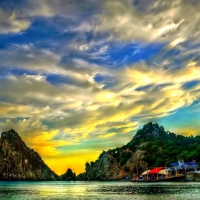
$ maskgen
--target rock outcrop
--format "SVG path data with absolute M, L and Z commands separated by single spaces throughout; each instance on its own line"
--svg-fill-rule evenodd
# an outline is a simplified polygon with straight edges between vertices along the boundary
M 60 176 L 60 180 L 63 181 L 75 181 L 76 179 L 76 173 L 74 173 L 69 167 L 66 172 L 65 174 L 64 172 L 64 174 Z
M 200 161 L 200 136 L 192 136 L 186 137 L 181 135 L 177 135 L 172 132 L 165 131 L 163 127 L 150 122 L 144 125 L 142 129 L 138 130 L 131 141 L 125 145 L 121 147 L 117 147 L 116 149 L 110 149 L 107 151 L 102 152 L 98 159 L 95 162 L 87 163 L 86 164 L 85 172 L 77 176 L 77 180 L 120 180 L 129 178 L 131 179 L 145 171 L 154 167 L 161 166 L 169 166 L 173 162 L 177 161 L 177 159 L 188 160 L 188 161 L 195 160 Z M 199 174 L 197 174 L 192 176 L 192 180 L 199 180 Z
M 96 162 L 89 164 L 88 162 L 86 165 L 86 174 L 89 180 L 114 180 L 119 179 L 123 176 L 120 176 L 120 173 L 122 173 L 122 171 L 120 167 L 116 161 L 116 159 L 112 156 L 105 152 L 102 153 L 102 154 Z
M 43 161 L 37 152 L 34 151 L 34 150 L 27 147 L 18 134 L 18 133 L 11 129 L 7 132 L 3 132 L 1 135 L 0 142 L 0 180 L 57 180 L 59 176 L 55 174 Z
M 139 169 L 145 170 L 147 165 L 148 164 L 141 160 L 144 156 L 145 151 L 141 151 L 139 150 L 134 153 L 133 152 L 131 157 L 124 165 L 120 165 L 116 158 L 111 155 L 110 156 L 110 152 L 105 152 L 105 150 L 95 162 L 87 163 L 86 162 L 86 166 L 85 173 L 78 175 L 77 180 L 123 180 L 132 178 L 137 174 L 133 172 L 138 170 Z

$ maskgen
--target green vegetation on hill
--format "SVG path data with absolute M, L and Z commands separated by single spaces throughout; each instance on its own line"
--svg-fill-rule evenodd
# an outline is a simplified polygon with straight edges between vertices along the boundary
M 103 151 L 95 162 L 86 163 L 86 168 L 85 173 L 78 175 L 77 180 L 119 180 L 128 177 L 132 178 L 136 175 L 141 174 L 144 170 L 149 169 L 153 167 L 160 166 L 167 167 L 170 163 L 175 162 L 179 159 L 187 161 L 191 161 L 195 160 L 199 165 L 200 157 L 200 136 L 187 136 L 178 135 L 174 133 L 167 131 L 160 125 L 149 122 L 148 124 L 144 125 L 142 129 L 138 130 L 132 140 L 124 146 L 113 149 L 109 149 L 108 151 Z
M 144 125 L 142 129 L 138 130 L 136 134 L 132 140 L 127 144 L 120 148 L 113 149 L 108 151 L 115 157 L 117 161 L 119 161 L 121 165 L 125 164 L 131 156 L 131 152 L 135 152 L 137 150 L 142 150 L 146 151 L 145 156 L 142 160 L 148 163 L 148 167 L 161 166 L 169 166 L 170 163 L 178 160 L 179 159 L 183 159 L 189 161 L 195 160 L 200 162 L 200 136 L 194 136 L 196 137 L 191 136 L 187 137 L 181 135 L 177 135 L 168 131 L 165 131 L 163 127 L 156 124 L 152 124 L 151 122 L 145 125 Z M 128 152 L 126 151 L 125 152 L 122 150 L 129 150 Z

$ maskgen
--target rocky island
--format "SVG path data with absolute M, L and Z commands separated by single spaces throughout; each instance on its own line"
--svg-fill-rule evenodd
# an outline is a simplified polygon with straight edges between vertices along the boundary
M 179 159 L 191 161 L 200 161 L 200 136 L 187 136 L 178 135 L 172 132 L 166 131 L 163 127 L 153 123 L 149 122 L 148 124 L 144 125 L 142 129 L 138 130 L 131 141 L 125 145 L 121 147 L 114 149 L 110 149 L 107 151 L 103 151 L 95 162 L 86 163 L 85 168 L 85 172 L 77 176 L 77 180 L 122 180 L 131 179 L 137 175 L 141 174 L 144 171 L 153 167 L 162 166 L 169 166 L 170 163 L 178 160 Z M 192 175 L 189 180 L 199 180 L 199 175 L 195 173 L 195 177 Z
M 32 149 L 28 148 L 24 142 L 22 140 L 18 134 L 18 133 L 12 129 L 10 130 L 1 134 L 0 143 L 0 180 L 43 180 L 47 181 L 52 180 L 58 180 L 59 176 L 54 173 L 44 162 L 39 155 L 39 154 Z
M 200 136 L 187 136 L 177 135 L 174 133 L 167 131 L 161 126 L 150 122 L 142 127 L 133 137 L 133 139 L 125 145 L 102 152 L 96 161 L 85 164 L 85 172 L 80 174 L 77 176 L 71 169 L 67 169 L 66 173 L 60 176 L 54 173 L 44 162 L 38 153 L 26 146 L 26 145 L 22 140 L 17 132 L 12 129 L 1 134 L 0 143 L 0 180 L 58 180 L 66 181 L 75 180 L 83 181 L 108 180 L 128 180 L 144 171 L 153 167 L 162 166 L 164 167 L 179 159 L 196 162 L 200 161 Z M 200 173 L 187 175 L 192 181 L 196 181 L 200 180 Z

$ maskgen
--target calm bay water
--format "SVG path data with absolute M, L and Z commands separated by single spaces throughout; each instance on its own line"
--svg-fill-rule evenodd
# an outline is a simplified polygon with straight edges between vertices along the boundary
M 62 181 L 56 182 L 7 182 L 0 181 L 0 199 L 11 200 L 40 200 L 49 199 L 53 200 L 60 199 L 81 199 L 85 200 L 89 199 L 100 200 L 114 200 L 119 199 L 124 200 L 128 199 L 141 200 L 192 200 L 200 200 L 200 183 L 187 182 L 185 183 L 142 183 L 120 182 L 64 182 Z

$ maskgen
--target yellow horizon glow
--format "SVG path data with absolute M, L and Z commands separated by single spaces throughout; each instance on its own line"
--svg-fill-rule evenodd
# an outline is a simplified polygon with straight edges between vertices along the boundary
M 72 155 L 73 156 L 66 155 L 66 157 L 52 158 L 43 158 L 43 161 L 47 164 L 49 168 L 57 174 L 60 175 L 64 174 L 67 170 L 69 168 L 78 175 L 79 174 L 85 172 L 85 166 L 86 162 L 90 163 L 90 162 L 94 161 L 99 157 L 100 153 L 98 152 L 86 152 L 81 155 L 82 156 Z

